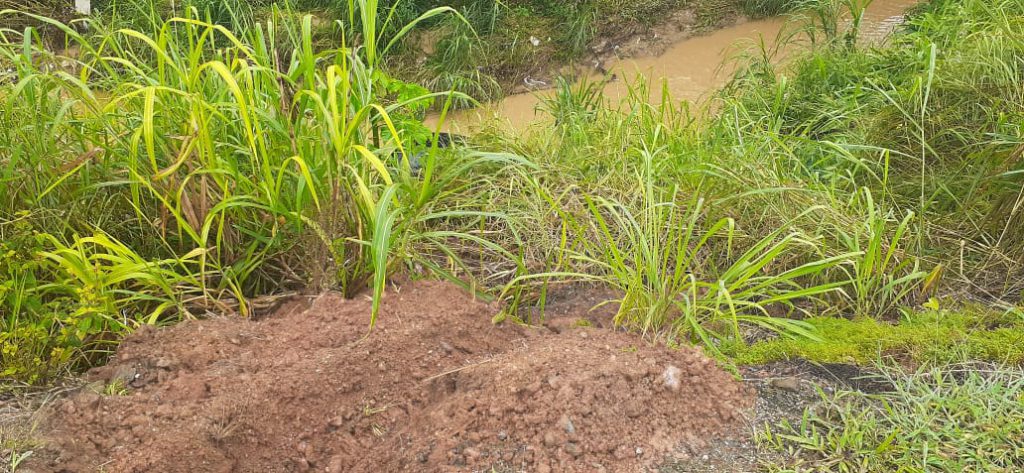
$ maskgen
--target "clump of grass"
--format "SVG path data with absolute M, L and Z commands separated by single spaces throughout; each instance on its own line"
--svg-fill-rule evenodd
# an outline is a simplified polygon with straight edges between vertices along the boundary
M 752 18 L 760 18 L 781 15 L 790 12 L 803 6 L 803 2 L 791 0 L 742 0 L 741 5 L 743 13 Z
M 329 285 L 352 295 L 372 286 L 376 319 L 387 275 L 411 267 L 468 277 L 458 259 L 467 245 L 502 259 L 508 256 L 478 228 L 500 224 L 503 214 L 474 209 L 472 201 L 486 196 L 491 174 L 523 164 L 514 158 L 462 149 L 439 153 L 419 119 L 426 105 L 441 96 L 391 78 L 378 64 L 399 38 L 383 36 L 375 22 L 375 2 L 359 2 L 361 46 L 314 52 L 312 17 L 280 25 L 281 11 L 275 11 L 266 27 L 232 24 L 232 29 L 206 20 L 190 9 L 183 18 L 155 19 L 150 30 L 114 29 L 96 19 L 85 34 L 52 19 L 30 17 L 65 32 L 77 52 L 71 57 L 56 57 L 27 35 L 4 31 L 0 56 L 15 65 L 16 81 L 0 85 L 1 119 L 7 125 L 0 132 L 4 156 L 0 161 L 0 233 L 16 236 L 2 247 L 11 257 L 0 267 L 11 279 L 0 286 L 0 316 L 5 376 L 36 380 L 101 361 L 122 336 L 139 325 L 163 323 L 208 313 L 251 313 L 248 298 L 310 283 L 293 268 L 314 263 L 331 266 Z M 303 261 L 299 240 L 325 248 L 330 258 L 315 262 Z M 438 7 L 415 21 L 452 11 Z M 424 156 L 414 173 L 410 156 Z M 483 167 L 489 169 L 478 179 L 469 177 Z M 19 16 L 18 12 L 2 11 L 0 18 Z
M 906 245 L 906 237 L 914 217 L 914 213 L 909 213 L 900 220 L 881 214 L 875 203 L 870 190 L 864 188 L 853 197 L 863 209 L 865 223 L 853 227 L 853 232 L 848 233 L 841 227 L 836 227 L 843 246 L 859 256 L 853 258 L 850 293 L 853 300 L 853 314 L 877 317 L 885 317 L 906 302 L 911 293 L 920 287 L 920 283 L 927 275 L 919 269 L 917 259 L 906 256 L 902 245 Z
M 841 44 L 846 47 L 854 47 L 859 37 L 860 29 L 866 10 L 874 0 L 808 0 L 798 3 L 798 9 L 805 13 L 810 22 L 808 32 L 812 42 L 822 41 L 835 44 Z M 823 36 L 821 40 L 818 35 Z
M 896 368 L 883 369 L 882 380 L 893 386 L 893 392 L 876 395 L 845 391 L 824 397 L 821 405 L 806 412 L 799 424 L 784 422 L 775 428 L 767 427 L 758 438 L 765 446 L 787 453 L 789 459 L 769 466 L 770 471 L 1012 471 L 1024 463 L 1024 428 L 1018 420 L 1024 415 L 1024 377 L 1017 368 L 940 365 L 908 373 Z
M 447 17 L 438 28 L 446 34 L 436 42 L 434 53 L 427 58 L 424 71 L 417 75 L 426 87 L 435 91 L 457 91 L 465 96 L 455 98 L 452 104 L 454 108 L 468 108 L 473 106 L 479 101 L 493 100 L 499 98 L 502 92 L 501 87 L 497 81 L 485 72 L 488 61 L 488 53 L 472 24 L 472 19 L 477 19 L 482 14 L 471 6 L 463 11 L 461 17 Z
M 570 130 L 577 128 L 582 124 L 593 121 L 604 107 L 604 99 L 601 88 L 604 84 L 599 81 L 594 81 L 584 78 L 574 84 L 564 77 L 558 77 L 556 81 L 556 89 L 554 95 L 542 97 L 538 109 L 554 119 L 555 125 Z
M 814 260 L 774 273 L 763 272 L 763 268 L 773 265 L 793 247 L 807 243 L 797 234 L 785 234 L 786 226 L 751 244 L 744 251 L 736 251 L 732 243 L 740 237 L 733 221 L 728 219 L 706 222 L 702 202 L 699 198 L 687 212 L 678 205 L 676 191 L 656 188 L 652 165 L 659 150 L 644 150 L 640 154 L 644 164 L 638 182 L 642 192 L 637 213 L 621 202 L 601 197 L 587 199 L 587 238 L 571 257 L 592 267 L 593 277 L 617 289 L 622 295 L 614 322 L 643 333 L 700 344 L 717 353 L 720 341 L 741 339 L 741 325 L 754 325 L 791 337 L 816 338 L 809 326 L 798 320 L 773 316 L 769 308 L 782 307 L 792 311 L 796 300 L 810 300 L 838 289 L 845 281 L 811 284 L 802 283 L 840 264 L 845 255 Z M 712 240 L 724 240 L 725 265 L 717 268 L 707 255 Z

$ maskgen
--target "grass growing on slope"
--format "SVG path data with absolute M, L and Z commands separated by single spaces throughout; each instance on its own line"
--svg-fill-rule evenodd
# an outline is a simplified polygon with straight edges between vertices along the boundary
M 801 241 L 765 261 L 762 271 L 768 279 L 823 260 L 836 262 L 797 279 L 800 290 L 834 286 L 836 290 L 797 299 L 792 307 L 768 309 L 776 317 L 806 313 L 855 319 L 810 319 L 811 329 L 818 320 L 836 320 L 835 332 L 858 331 L 869 346 L 829 347 L 830 327 L 822 321 L 817 328 L 826 334 L 820 358 L 866 360 L 884 344 L 913 351 L 925 346 L 938 350 L 966 337 L 946 326 L 931 340 L 913 340 L 908 330 L 900 339 L 886 343 L 887 325 L 875 320 L 894 320 L 934 296 L 969 294 L 1003 308 L 1019 304 L 1021 264 L 1013 235 L 1019 228 L 1021 173 L 1019 128 L 1024 112 L 1018 78 L 1024 2 L 1003 0 L 997 3 L 970 1 L 944 3 L 914 17 L 903 31 L 879 46 L 863 43 L 841 25 L 841 15 L 826 18 L 836 29 L 782 67 L 755 61 L 705 110 L 693 110 L 663 94 L 659 101 L 643 81 L 630 83 L 630 95 L 620 103 L 608 104 L 585 84 L 560 86 L 542 108 L 554 118 L 553 126 L 535 127 L 523 138 L 492 133 L 481 138 L 524 155 L 541 169 L 534 175 L 545 205 L 524 202 L 529 194 L 502 203 L 525 222 L 524 237 L 528 247 L 546 249 L 540 259 L 557 273 L 597 274 L 627 295 L 624 321 L 641 330 L 663 329 L 676 319 L 673 307 L 686 299 L 687 280 L 714 283 L 743 252 L 782 234 L 795 233 Z M 676 251 L 675 241 L 686 241 L 695 202 L 703 202 L 694 242 L 721 220 L 734 222 L 740 251 L 733 251 L 725 230 L 697 251 Z M 1018 355 L 993 347 L 1016 339 L 1016 327 L 985 330 L 969 341 L 979 357 L 999 359 Z M 717 301 L 715 290 L 705 287 L 697 292 L 703 301 Z M 753 304 L 772 301 L 771 290 L 747 299 Z M 783 342 L 810 350 L 818 346 L 806 340 Z M 700 330 L 726 334 L 717 323 L 708 323 Z M 705 322 L 723 317 L 696 317 Z
M 545 107 L 557 121 L 523 136 L 481 135 L 473 141 L 507 153 L 436 149 L 437 137 L 421 123 L 427 108 L 469 98 L 432 93 L 387 74 L 406 12 L 387 2 L 352 2 L 333 41 L 317 42 L 315 19 L 272 7 L 267 21 L 216 23 L 194 10 L 167 21 L 155 17 L 137 28 L 94 20 L 85 33 L 39 18 L 33 19 L 64 31 L 73 47 L 58 53 L 45 49 L 31 31 L 0 30 L 0 81 L 0 233 L 7 258 L 0 293 L 4 363 L 26 380 L 97 362 L 133 326 L 222 312 L 254 313 L 260 297 L 288 290 L 336 288 L 351 296 L 371 287 L 378 303 L 389 274 L 424 270 L 472 286 L 503 287 L 513 307 L 543 299 L 548 286 L 569 278 L 596 279 L 622 292 L 621 325 L 759 359 L 815 348 L 813 331 L 861 331 L 875 347 L 887 334 L 879 322 L 799 320 L 812 314 L 890 319 L 931 297 L 963 293 L 1012 307 L 1020 299 L 1021 139 L 1022 0 L 962 0 L 927 9 L 887 46 L 869 47 L 837 32 L 782 68 L 753 62 L 713 104 L 697 111 L 637 80 L 624 102 L 608 105 L 592 85 L 562 85 Z M 799 338 L 774 349 L 734 347 L 752 324 Z M 488 17 L 486 11 L 447 17 L 435 12 L 416 25 L 438 22 L 468 38 Z M 820 357 L 862 356 L 869 348 L 823 348 Z M 1012 341 L 1016 328 L 1006 325 L 989 333 Z M 448 54 L 468 50 L 461 39 L 444 45 Z M 978 339 L 977 351 L 1005 354 Z
M 0 85 L 0 149 L 0 233 L 7 258 L 0 293 L 4 375 L 32 380 L 99 361 L 125 332 L 137 326 L 221 312 L 254 313 L 249 299 L 289 289 L 336 287 L 350 296 L 372 285 L 377 307 L 388 274 L 413 266 L 468 277 L 459 257 L 467 247 L 501 261 L 512 255 L 489 240 L 488 227 L 504 225 L 504 216 L 478 206 L 494 187 L 491 177 L 524 165 L 516 158 L 467 150 L 439 151 L 418 118 L 437 95 L 391 78 L 375 64 L 393 41 L 313 51 L 309 16 L 300 23 L 253 25 L 236 35 L 231 29 L 198 19 L 196 14 L 152 23 L 152 30 L 141 31 L 92 22 L 87 34 L 39 16 L 33 19 L 64 31 L 74 47 L 57 54 L 38 45 L 32 32 L 0 31 L 0 58 L 13 65 L 14 74 Z M 376 39 L 370 16 L 358 24 Z M 2 11 L 0 18 L 24 16 L 18 12 Z M 421 156 L 414 172 L 411 158 Z
M 1013 0 L 990 2 L 969 0 L 962 2 L 938 2 L 911 20 L 905 33 L 895 35 L 885 47 L 850 46 L 840 38 L 835 45 L 820 47 L 788 68 L 754 68 L 732 85 L 737 100 L 726 101 L 741 120 L 778 137 L 796 160 L 794 169 L 811 183 L 848 191 L 851 186 L 868 187 L 887 209 L 898 209 L 897 215 L 916 214 L 905 239 L 920 256 L 945 263 L 947 273 L 966 284 L 1007 276 L 1021 270 L 1019 240 L 1009 237 L 1020 231 L 1020 217 L 1011 210 L 1020 200 L 1020 127 L 1024 104 L 1019 85 L 1024 37 L 1019 33 L 1024 13 L 1024 2 Z M 996 292 L 1013 294 L 1020 289 L 1018 278 L 1010 276 Z
M 776 305 L 792 312 L 796 300 L 806 301 L 841 288 L 847 281 L 838 281 L 816 285 L 800 284 L 801 280 L 812 277 L 840 264 L 851 255 L 840 255 L 811 261 L 787 270 L 769 273 L 762 270 L 790 251 L 790 247 L 809 244 L 798 234 L 785 234 L 789 226 L 783 226 L 741 251 L 731 245 L 739 235 L 732 219 L 703 222 L 702 202 L 698 200 L 686 214 L 677 207 L 677 190 L 656 190 L 652 174 L 657 150 L 641 152 L 645 164 L 640 181 L 642 195 L 640 212 L 634 213 L 620 202 L 603 198 L 587 201 L 596 238 L 584 245 L 585 253 L 579 256 L 606 274 L 601 280 L 623 293 L 615 323 L 646 333 L 656 333 L 670 326 L 669 339 L 682 338 L 692 343 L 701 343 L 710 350 L 716 350 L 716 340 L 741 338 L 740 324 L 754 325 L 794 338 L 815 338 L 809 326 L 800 321 L 771 315 L 769 308 Z M 725 240 L 725 264 L 718 268 L 706 259 L 707 245 L 711 239 Z

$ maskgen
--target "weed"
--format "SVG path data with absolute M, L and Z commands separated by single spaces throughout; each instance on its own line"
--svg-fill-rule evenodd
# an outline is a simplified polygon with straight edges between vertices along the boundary
M 556 126 L 561 126 L 568 130 L 576 129 L 581 124 L 593 121 L 604 106 L 604 98 L 601 92 L 602 82 L 589 80 L 585 78 L 576 83 L 572 83 L 564 77 L 558 77 L 556 81 L 556 90 L 554 95 L 542 98 L 538 108 L 553 118 Z
M 124 379 L 122 378 L 116 378 L 108 384 L 104 386 L 101 394 L 108 396 L 122 396 L 128 394 L 128 388 Z
M 925 273 L 918 270 L 916 261 L 912 258 L 905 258 L 901 253 L 900 247 L 914 217 L 912 213 L 907 215 L 890 231 L 890 218 L 880 215 L 869 190 L 864 189 L 855 196 L 864 210 L 866 222 L 852 234 L 846 234 L 841 228 L 839 239 L 850 252 L 858 254 L 853 263 L 851 292 L 854 299 L 853 310 L 856 315 L 885 316 L 902 304 L 925 277 Z
M 39 433 L 40 425 L 40 417 L 37 410 L 40 406 L 18 406 L 20 399 L 15 398 L 8 401 L 0 420 L 0 463 L 0 470 L 16 473 L 24 462 L 34 455 L 35 451 L 44 445 Z
M 728 218 L 703 224 L 703 201 L 697 199 L 688 215 L 680 212 L 674 190 L 659 190 L 654 186 L 653 162 L 658 150 L 641 151 L 644 165 L 639 182 L 642 192 L 640 211 L 634 214 L 626 205 L 607 198 L 588 199 L 591 238 L 583 243 L 583 253 L 572 256 L 597 268 L 597 278 L 623 293 L 615 323 L 649 334 L 667 333 L 669 340 L 681 336 L 717 352 L 720 340 L 741 338 L 740 324 L 756 325 L 792 337 L 814 337 L 808 326 L 800 321 L 772 316 L 769 308 L 775 305 L 792 308 L 795 299 L 809 299 L 835 290 L 846 282 L 802 286 L 799 282 L 838 265 L 846 255 L 812 261 L 775 274 L 764 274 L 762 269 L 771 265 L 792 246 L 804 243 L 798 234 L 782 235 L 787 227 L 782 227 L 733 257 L 733 242 L 738 237 L 734 222 Z M 726 241 L 727 266 L 717 269 L 706 256 L 711 239 Z
M 245 420 L 245 412 L 251 407 L 243 404 L 239 406 L 233 406 L 216 408 L 213 413 L 207 420 L 207 432 L 211 439 L 216 443 L 221 444 L 230 440 L 244 426 Z
M 923 368 L 912 374 L 890 367 L 883 371 L 883 381 L 895 387 L 892 393 L 868 395 L 858 392 L 839 392 L 832 396 L 823 396 L 823 405 L 808 411 L 797 425 L 785 422 L 776 428 L 766 428 L 759 438 L 765 445 L 790 454 L 790 460 L 770 466 L 772 471 L 1008 471 L 1019 467 L 1024 461 L 1024 432 L 1017 419 L 1024 415 L 1021 395 L 1024 390 L 1024 379 L 1018 369 L 1004 367 L 982 368 L 965 366 L 945 365 Z
M 790 12 L 801 7 L 801 2 L 790 0 L 744 0 L 741 4 L 744 14 L 753 18 L 758 18 L 775 16 Z

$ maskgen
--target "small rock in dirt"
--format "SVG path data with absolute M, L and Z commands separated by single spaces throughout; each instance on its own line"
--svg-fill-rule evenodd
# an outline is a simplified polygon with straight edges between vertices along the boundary
M 624 445 L 619 445 L 621 446 L 616 447 L 612 454 L 615 459 L 619 461 L 623 461 L 630 457 L 632 452 L 628 447 Z
M 331 457 L 327 464 L 326 471 L 328 473 L 342 473 L 344 466 L 343 457 L 339 455 L 334 455 L 336 456 Z
M 543 442 L 546 446 L 550 447 L 555 446 L 558 442 L 557 436 L 553 432 L 549 431 L 544 434 L 543 438 Z
M 573 442 L 567 442 L 564 447 L 565 451 L 574 458 L 578 458 L 583 453 L 577 444 Z
M 673 365 L 669 365 L 662 374 L 663 384 L 669 389 L 675 392 L 680 389 L 680 377 L 681 370 L 677 367 Z
M 328 422 L 329 427 L 336 429 L 342 427 L 344 424 L 344 419 L 340 416 L 336 416 L 328 421 Z
M 440 341 L 440 346 L 443 352 L 447 355 L 449 355 L 453 352 L 454 348 L 449 343 L 442 341 L 441 343 Z
M 800 379 L 793 377 L 789 377 L 785 378 L 779 378 L 771 380 L 770 385 L 775 388 L 787 391 L 794 392 L 799 392 L 801 388 L 801 383 Z
M 155 367 L 162 369 L 169 369 L 173 366 L 173 362 L 170 359 L 166 358 L 159 358 L 155 363 Z
M 559 421 L 559 425 L 564 429 L 566 433 L 571 435 L 575 433 L 575 427 L 571 420 L 568 416 L 563 414 Z
M 473 447 L 468 447 L 464 450 L 464 454 L 468 460 L 473 461 L 478 460 L 481 456 L 481 452 L 477 449 Z
M 497 434 L 497 438 L 502 441 L 503 441 L 507 440 L 508 436 L 508 433 L 505 431 L 501 431 Z
M 644 453 L 644 449 L 641 447 L 637 447 L 635 450 L 635 454 L 638 458 L 639 457 L 643 456 Z
M 118 369 L 111 378 L 107 384 L 113 384 L 117 382 L 120 382 L 124 384 L 129 384 L 136 380 L 139 376 L 137 369 L 131 366 L 125 366 Z

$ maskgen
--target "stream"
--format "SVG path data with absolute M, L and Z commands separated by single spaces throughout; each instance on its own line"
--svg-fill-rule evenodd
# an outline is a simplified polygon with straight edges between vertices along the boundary
M 743 51 L 755 48 L 762 40 L 766 48 L 772 48 L 788 23 L 785 16 L 743 22 L 714 31 L 706 35 L 687 38 L 667 48 L 664 53 L 656 56 L 625 58 L 612 61 L 606 65 L 607 71 L 620 79 L 607 82 L 603 88 L 605 97 L 614 103 L 628 95 L 630 82 L 641 76 L 652 83 L 651 101 L 660 100 L 662 80 L 674 100 L 700 103 L 707 96 L 724 86 L 737 69 L 737 62 L 730 60 Z M 522 129 L 540 120 L 536 109 L 542 98 L 555 93 L 551 88 L 534 92 L 511 95 L 497 102 L 485 104 L 479 108 L 450 112 L 442 128 L 447 131 L 466 133 L 497 117 L 501 123 L 514 130 Z M 860 41 L 881 41 L 903 22 L 905 11 L 919 0 L 875 0 L 866 10 L 861 27 Z M 774 59 L 778 61 L 785 59 L 786 50 L 799 47 L 800 42 L 791 42 Z M 437 116 L 430 116 L 427 121 L 428 126 L 437 126 Z

